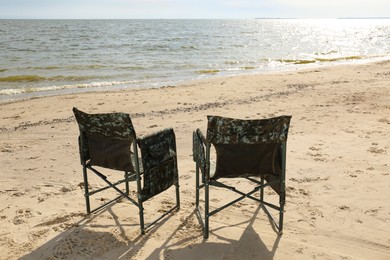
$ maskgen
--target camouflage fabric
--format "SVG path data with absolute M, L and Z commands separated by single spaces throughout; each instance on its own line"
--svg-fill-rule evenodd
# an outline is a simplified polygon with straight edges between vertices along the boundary
M 117 113 L 95 114 L 88 114 L 81 111 L 74 107 L 73 110 L 74 114 L 79 125 L 80 131 L 90 135 L 115 139 L 126 140 L 134 140 L 136 137 L 134 129 L 129 115 L 124 113 Z
M 198 129 L 199 130 L 193 132 L 193 160 L 198 163 L 202 174 L 205 174 L 206 172 L 206 163 L 205 150 L 204 148 L 205 146 L 201 137 L 200 136 L 200 130 Z
M 287 140 L 287 137 L 291 116 L 282 116 L 273 118 L 256 120 L 246 120 L 234 119 L 216 116 L 208 116 L 208 120 L 207 139 L 214 144 L 248 144 L 269 143 L 282 142 Z
M 132 155 L 130 149 L 132 143 L 136 137 L 134 129 L 128 114 L 120 113 L 94 114 L 87 114 L 75 108 L 72 108 L 80 129 L 80 136 L 79 140 L 80 144 L 80 154 L 82 162 L 87 162 L 91 165 L 95 165 L 113 169 L 134 172 L 134 168 L 131 159 Z
M 216 150 L 216 169 L 214 173 L 211 173 L 211 179 L 216 180 L 220 178 L 255 177 L 264 176 L 268 182 L 275 180 L 281 179 L 282 155 L 282 143 L 287 141 L 288 132 L 291 116 L 282 116 L 273 118 L 256 120 L 244 120 L 227 118 L 216 116 L 208 116 L 208 121 L 207 138 L 214 146 Z M 280 192 L 278 183 L 271 187 L 278 193 Z M 198 159 L 199 155 L 193 157 Z M 198 148 L 196 152 L 200 154 Z
M 138 142 L 142 156 L 141 155 L 144 172 L 144 185 L 139 198 L 144 201 L 158 194 L 172 186 L 178 179 L 176 148 L 175 135 L 173 129 L 169 128 L 145 137 L 139 139 Z

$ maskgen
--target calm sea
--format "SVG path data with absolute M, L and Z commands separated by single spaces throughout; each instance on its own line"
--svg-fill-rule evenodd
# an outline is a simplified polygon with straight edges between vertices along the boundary
M 184 81 L 201 78 L 291 69 L 344 62 L 356 62 L 371 59 L 387 59 L 390 55 L 390 19 L 344 19 L 322 20 L 274 19 L 253 19 L 249 20 L 0 20 L 0 101 L 40 95 L 47 95 L 67 92 L 104 90 L 118 88 L 147 88 L 174 85 Z

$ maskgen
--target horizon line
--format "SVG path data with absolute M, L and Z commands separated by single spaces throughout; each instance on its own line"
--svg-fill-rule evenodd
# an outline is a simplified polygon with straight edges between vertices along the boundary
M 245 20 L 256 19 L 263 20 L 261 19 L 267 20 L 276 19 L 285 20 L 294 19 L 298 20 L 300 19 L 304 20 L 317 19 L 322 19 L 326 20 L 327 19 L 331 20 L 338 19 L 390 19 L 390 15 L 389 17 L 383 16 L 373 17 L 335 17 L 331 18 L 301 17 L 263 17 L 241 18 L 0 18 L 0 20 Z

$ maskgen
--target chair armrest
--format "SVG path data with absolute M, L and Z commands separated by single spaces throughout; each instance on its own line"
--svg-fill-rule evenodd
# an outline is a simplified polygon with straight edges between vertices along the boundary
M 207 140 L 199 128 L 198 130 L 197 128 L 196 132 L 201 139 L 205 145 L 209 145 L 210 144 L 208 140 Z
M 144 185 L 139 195 L 141 200 L 144 201 L 166 190 L 175 183 L 178 183 L 178 173 L 175 134 L 172 128 L 168 128 L 163 130 L 146 136 L 141 138 L 137 139 L 138 144 L 141 151 L 141 157 L 144 170 L 143 175 Z
M 193 161 L 196 162 L 200 162 L 201 159 L 205 160 L 205 153 L 204 155 L 205 144 L 204 140 L 203 135 L 199 129 L 198 129 L 193 132 Z
M 203 176 L 205 176 L 208 172 L 208 168 L 209 162 L 207 162 L 206 153 L 207 146 L 211 145 L 210 144 L 199 129 L 197 129 L 197 130 L 193 132 L 193 159 L 197 164 L 201 171 Z
M 174 132 L 172 128 L 168 128 L 137 139 L 137 142 L 140 148 L 141 152 L 141 156 L 144 169 L 150 169 L 170 159 L 175 158 L 176 160 L 176 145 L 175 136 Z

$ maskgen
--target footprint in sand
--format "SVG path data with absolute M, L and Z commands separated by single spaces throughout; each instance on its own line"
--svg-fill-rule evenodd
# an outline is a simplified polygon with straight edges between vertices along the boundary
M 328 176 L 323 178 L 317 177 L 305 177 L 300 179 L 292 178 L 288 179 L 291 181 L 299 183 L 306 183 L 322 181 L 328 181 L 330 177 Z
M 157 211 L 161 213 L 162 213 L 167 211 L 173 207 L 175 205 L 173 201 L 166 199 L 165 199 L 161 201 L 161 205 L 162 207 Z
M 183 174 L 185 175 L 181 175 L 180 178 L 180 179 L 187 180 L 193 177 L 192 176 L 191 174 Z
M 53 248 L 54 254 L 53 252 L 54 259 L 63 259 L 67 258 L 75 252 L 74 248 L 76 248 L 79 243 L 80 245 L 80 239 L 77 237 L 70 237 L 66 238 L 59 244 L 53 247 L 55 248 Z
M 372 216 L 377 216 L 378 214 L 379 209 L 372 209 L 364 211 L 364 215 L 365 214 Z
M 16 215 L 13 220 L 13 224 L 15 225 L 19 225 L 26 222 L 25 218 L 26 219 L 33 217 L 32 210 L 28 208 L 26 209 L 20 209 L 16 211 Z
M 125 242 L 119 240 L 115 235 L 110 232 L 96 232 L 80 228 L 74 230 L 65 237 L 59 241 L 56 245 L 53 246 L 52 255 L 45 259 L 62 259 L 85 258 L 92 259 L 98 258 L 103 255 L 108 251 L 118 247 L 125 246 Z
M 323 156 L 326 156 L 326 154 L 321 153 L 322 148 L 320 147 L 310 146 L 312 147 L 309 147 L 310 152 L 309 152 L 306 154 L 314 158 L 315 161 L 327 161 L 327 159 Z M 322 144 L 319 144 L 319 146 L 322 146 Z
M 367 151 L 368 151 L 375 154 L 385 154 L 386 152 L 386 150 L 376 147 L 372 146 L 374 147 L 370 147 Z

